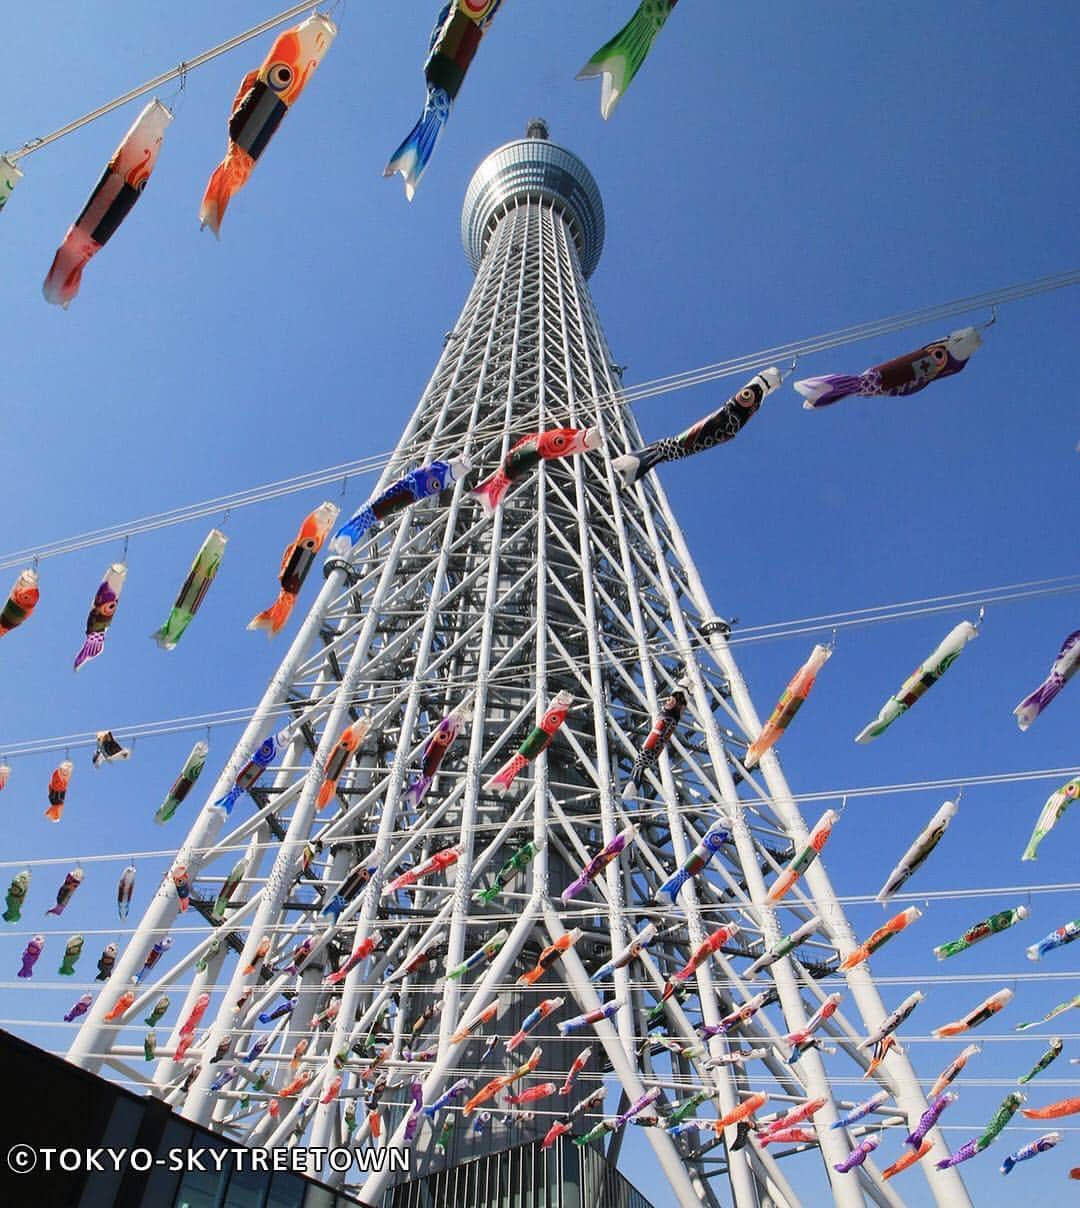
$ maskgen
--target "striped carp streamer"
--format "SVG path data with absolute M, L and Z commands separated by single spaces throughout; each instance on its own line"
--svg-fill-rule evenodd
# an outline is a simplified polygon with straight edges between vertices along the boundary
M 123 563 L 114 563 L 107 570 L 96 591 L 86 623 L 84 642 L 74 661 L 74 670 L 78 671 L 85 663 L 97 658 L 103 651 L 105 643 L 105 634 L 113 621 L 127 574 L 127 566 Z
M 922 390 L 932 382 L 962 372 L 970 358 L 982 343 L 977 327 L 967 327 L 892 360 L 872 367 L 857 375 L 832 374 L 795 381 L 794 388 L 804 399 L 804 409 L 818 409 L 850 396 L 873 397 L 906 397 Z
M 781 375 L 777 368 L 769 368 L 758 374 L 720 408 L 699 420 L 679 435 L 658 440 L 642 448 L 613 458 L 612 468 L 622 476 L 624 487 L 630 487 L 658 464 L 683 459 L 733 439 L 757 411 L 765 397 L 780 385 Z
M 847 971 L 863 963 L 890 940 L 910 926 L 913 922 L 922 917 L 922 911 L 912 905 L 893 917 L 873 932 L 867 940 L 847 955 L 839 965 L 840 971 Z
M 269 639 L 277 635 L 284 626 L 290 616 L 300 591 L 328 534 L 339 514 L 339 507 L 328 500 L 311 512 L 304 520 L 294 540 L 284 551 L 278 577 L 280 588 L 277 599 L 271 607 L 257 614 L 246 627 L 250 630 L 266 632 Z
M 1076 777 L 1051 794 L 1045 803 L 1036 823 L 1031 836 L 1021 858 L 1024 862 L 1037 859 L 1037 850 L 1045 836 L 1054 828 L 1070 805 L 1080 796 L 1080 777 Z
M 501 4 L 501 0 L 448 0 L 441 8 L 430 36 L 428 56 L 424 66 L 426 97 L 421 117 L 392 155 L 383 172 L 385 178 L 400 172 L 404 180 L 407 199 L 411 201 L 450 115 L 451 109 L 480 43 Z
M 155 98 L 141 111 L 115 151 L 82 211 L 68 231 L 55 256 L 43 286 L 43 295 L 48 302 L 67 307 L 79 291 L 84 267 L 112 236 L 139 199 L 154 169 L 166 130 L 174 115 Z
M 279 34 L 261 66 L 245 75 L 235 96 L 228 124 L 228 145 L 225 157 L 211 175 L 199 211 L 200 226 L 210 228 L 217 237 L 230 200 L 247 182 L 258 160 L 284 117 L 299 97 L 336 36 L 337 28 L 328 17 L 315 12 L 311 17 Z
M 187 575 L 180 588 L 167 619 L 151 636 L 161 649 L 173 650 L 195 617 L 216 577 L 224 554 L 227 537 L 219 529 L 211 529 L 195 556 Z
M 813 649 L 809 657 L 791 680 L 759 734 L 748 749 L 742 764 L 749 770 L 755 767 L 763 754 L 778 741 L 807 698 L 818 673 L 832 654 L 832 647 L 817 644 Z
M 553 460 L 598 449 L 601 443 L 599 429 L 556 428 L 534 433 L 521 438 L 507 452 L 499 468 L 470 492 L 483 508 L 485 515 L 492 516 L 513 484 L 527 477 L 539 464 L 541 460 Z
M 552 741 L 557 730 L 561 727 L 574 700 L 571 693 L 561 689 L 552 699 L 540 721 L 522 743 L 518 750 L 487 782 L 484 787 L 488 791 L 495 791 L 501 797 L 506 795 L 519 773 L 545 751 Z
M 40 598 L 37 571 L 32 568 L 26 568 L 19 574 L 0 613 L 0 638 L 21 625 L 30 617 Z
M 1012 989 L 1004 988 L 989 997 L 962 1018 L 934 1029 L 932 1033 L 938 1039 L 961 1034 L 984 1023 L 1006 1006 L 1013 996 Z
M 906 882 L 924 863 L 940 841 L 958 809 L 958 804 L 953 801 L 945 801 L 898 862 L 876 897 L 876 901 L 883 903 L 903 886 Z
M 877 718 L 866 726 L 855 738 L 856 743 L 865 744 L 879 736 L 899 717 L 905 712 L 935 683 L 939 680 L 958 657 L 969 641 L 978 636 L 978 626 L 983 616 L 981 612 L 977 623 L 964 621 L 955 626 L 936 648 L 915 670 L 902 685 L 895 695 L 889 698 L 882 707 Z
M 1027 918 L 1029 913 L 1028 908 L 1022 905 L 1015 908 L 997 912 L 967 929 L 958 939 L 935 947 L 933 951 L 938 960 L 943 960 L 966 950 L 990 936 L 1004 931 Z

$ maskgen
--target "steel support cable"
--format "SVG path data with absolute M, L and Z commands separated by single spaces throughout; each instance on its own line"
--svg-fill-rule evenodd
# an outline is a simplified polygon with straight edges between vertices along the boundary
M 632 403 L 760 367 L 772 361 L 808 355 L 944 317 L 1001 305 L 1080 283 L 1080 269 L 962 299 L 766 349 L 726 361 L 643 383 L 620 392 L 583 401 L 591 406 L 618 411 Z M 342 480 L 383 470 L 402 452 L 418 452 L 429 443 L 426 437 L 389 453 L 375 455 L 241 491 L 132 520 L 0 556 L 0 570 L 34 559 L 40 560 L 205 517 L 228 509 L 233 510 Z M 482 435 L 501 436 L 502 420 L 476 424 L 469 434 L 474 439 Z M 306 11 L 311 5 L 303 5 L 298 11 Z

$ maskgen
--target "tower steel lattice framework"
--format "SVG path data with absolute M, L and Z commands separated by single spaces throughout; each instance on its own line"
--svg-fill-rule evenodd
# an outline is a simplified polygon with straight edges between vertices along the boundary
M 750 775 L 737 762 L 761 722 L 657 476 L 622 491 L 607 456 L 642 444 L 586 284 L 602 253 L 605 215 L 591 172 L 533 122 L 526 137 L 495 150 L 478 168 L 466 194 L 461 233 L 476 281 L 378 488 L 431 459 L 464 454 L 486 475 L 520 436 L 554 426 L 599 427 L 602 450 L 539 465 L 489 520 L 463 483 L 384 522 L 346 558 L 327 559 L 324 583 L 175 858 L 190 874 L 193 905 L 180 925 L 174 881 L 167 875 L 68 1053 L 78 1065 L 138 1077 L 143 1015 L 163 992 L 182 999 L 153 1073 L 158 1092 L 186 1116 L 253 1145 L 400 1145 L 412 1079 L 422 1079 L 425 1105 L 464 1075 L 477 1086 L 543 1047 L 535 1078 L 561 1081 L 574 1055 L 591 1042 L 594 1056 L 567 1099 L 539 1100 L 534 1117 L 495 1105 L 483 1134 L 461 1117 L 443 1154 L 433 1144 L 460 1096 L 412 1141 L 413 1176 L 542 1136 L 554 1119 L 604 1080 L 611 1094 L 582 1127 L 660 1087 L 660 1111 L 704 1087 L 721 1113 L 754 1088 L 770 1091 L 774 1108 L 821 1095 L 820 1157 L 784 1155 L 704 1129 L 674 1138 L 663 1127 L 626 1127 L 606 1140 L 613 1161 L 625 1139 L 650 1145 L 680 1206 L 716 1202 L 719 1175 L 736 1205 L 820 1203 L 902 1205 L 897 1184 L 883 1182 L 873 1160 L 846 1176 L 832 1170 L 864 1132 L 917 1119 L 927 1104 L 906 1055 L 892 1051 L 874 1076 L 895 1100 L 851 1133 L 827 1127 L 852 1100 L 830 1086 L 830 1067 L 861 1074 L 869 1059 L 856 1045 L 887 1013 L 866 965 L 837 975 L 836 961 L 856 944 L 820 859 L 778 908 L 766 904 L 766 880 L 808 835 L 774 752 Z M 671 1037 L 700 1044 L 691 1020 L 712 1023 L 771 983 L 776 1001 L 739 1028 L 702 1046 L 714 1058 L 741 1042 L 770 1049 L 767 1058 L 738 1067 L 677 1055 L 647 1042 L 646 1013 L 694 947 L 725 920 L 740 923 L 740 935 L 693 975 L 686 1000 L 669 999 L 663 1021 Z M 502 800 L 483 787 L 563 689 L 575 704 L 553 743 Z M 418 812 L 403 794 L 431 727 L 468 697 L 472 715 Z M 673 740 L 637 793 L 622 797 L 631 762 L 661 704 L 682 678 L 690 701 Z M 666 912 L 652 900 L 656 888 L 719 819 L 734 837 Z M 782 1036 L 801 1027 L 835 983 L 847 994 L 827 1026 L 839 1054 L 827 1063 L 815 1049 L 788 1066 Z M 343 728 L 366 713 L 372 726 L 324 811 L 315 810 L 326 761 Z M 285 738 L 281 754 L 231 816 L 215 806 L 262 741 L 275 732 Z M 558 896 L 585 861 L 632 821 L 640 828 L 633 846 L 565 907 Z M 507 1038 L 536 1002 L 560 994 L 567 1002 L 515 1053 L 480 1059 L 493 1028 Z M 750 986 L 740 974 L 744 960 L 817 914 L 822 928 Z M 387 879 L 452 842 L 461 846 L 460 861 L 409 894 L 383 895 Z M 167 959 L 136 986 L 137 1000 L 118 1026 L 103 1019 L 157 940 L 171 932 L 178 941 Z M 530 839 L 544 845 L 523 874 L 488 906 L 473 899 L 513 850 Z M 663 929 L 638 960 L 597 984 L 589 976 L 648 919 Z M 584 936 L 533 988 L 515 983 L 543 947 L 576 926 Z M 553 1025 L 615 996 L 627 1004 L 614 1018 L 564 1040 Z M 321 910 L 348 871 L 362 859 L 375 871 L 335 922 Z M 970 1203 L 958 1174 L 920 1163 L 935 1203 L 956 1208 Z M 304 1039 L 311 1082 L 271 1116 L 267 1099 L 296 1075 L 295 1046 Z M 510 936 L 492 960 L 459 980 L 444 975 L 503 927 Z M 209 907 L 239 855 L 248 856 L 247 875 L 220 923 Z M 183 1061 L 173 1061 L 181 1025 L 203 992 L 212 1001 Z M 323 979 L 376 930 L 377 949 L 334 988 Z M 501 1013 L 475 1037 L 452 1043 L 456 1028 L 498 997 Z M 397 1177 L 386 1168 L 359 1182 L 363 1200 L 376 1205 Z M 367 1109 L 381 1073 L 381 1137 L 373 1137 Z M 298 972 L 288 972 L 291 951 L 307 937 L 314 942 Z M 283 995 L 294 1003 L 291 1013 L 260 1025 Z M 242 1061 L 257 1036 L 269 1041 L 257 1062 Z M 319 1102 L 338 1073 L 344 1079 L 337 1099 Z M 271 940 L 265 962 L 247 973 L 263 940 Z M 233 1064 L 238 1070 L 218 1091 L 210 1087 Z M 260 1068 L 270 1073 L 261 1092 L 250 1086 Z

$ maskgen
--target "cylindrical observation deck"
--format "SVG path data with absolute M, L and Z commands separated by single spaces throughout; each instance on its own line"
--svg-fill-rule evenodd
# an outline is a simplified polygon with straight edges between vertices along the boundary
M 549 201 L 564 213 L 578 251 L 582 270 L 586 278 L 594 272 L 602 251 L 605 227 L 603 205 L 598 187 L 590 171 L 578 157 L 547 138 L 547 126 L 538 118 L 529 123 L 527 136 L 504 144 L 488 155 L 479 165 L 468 186 L 462 210 L 461 231 L 465 252 L 474 271 L 479 267 L 488 241 L 502 216 L 526 199 L 537 198 Z

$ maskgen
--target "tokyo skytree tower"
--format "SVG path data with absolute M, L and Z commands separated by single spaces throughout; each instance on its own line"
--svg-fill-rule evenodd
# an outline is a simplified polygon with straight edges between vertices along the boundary
M 884 1181 L 872 1158 L 846 1174 L 833 1169 L 882 1124 L 899 1140 L 927 1106 L 907 1056 L 891 1050 L 865 1086 L 890 1092 L 868 1118 L 846 1130 L 828 1127 L 854 1105 L 849 1089 L 871 1062 L 863 1041 L 897 1004 L 884 1005 L 867 966 L 836 971 L 856 942 L 819 858 L 778 905 L 766 901 L 772 879 L 807 844 L 808 830 L 771 750 L 751 773 L 742 763 L 762 724 L 656 474 L 626 488 L 611 459 L 643 444 L 587 288 L 605 240 L 602 198 L 590 171 L 537 122 L 483 160 L 466 191 L 461 236 L 476 279 L 429 382 L 374 493 L 371 530 L 330 550 L 323 586 L 201 809 L 173 863 L 190 881 L 192 908 L 180 917 L 175 875 L 166 876 L 67 1055 L 81 1067 L 130 1077 L 143 1054 L 144 1018 L 164 993 L 172 997 L 153 1069 L 157 1093 L 188 1118 L 252 1146 L 408 1147 L 411 1172 L 311 1172 L 357 1192 L 366 1204 L 411 1205 L 408 1181 L 464 1170 L 523 1146 L 548 1193 L 589 1147 L 614 1164 L 625 1142 L 655 1156 L 674 1203 L 900 1205 L 903 1184 Z M 766 1116 L 819 1097 L 816 1153 L 796 1143 L 766 1148 L 735 1123 L 713 1129 L 756 1091 L 769 1094 Z M 593 430 L 574 454 L 541 460 L 515 452 L 504 502 L 487 509 L 471 491 L 527 435 L 557 429 Z M 791 1041 L 835 989 L 844 997 L 818 1034 L 837 1051 L 826 1060 L 813 1044 L 790 1064 Z M 963 1208 L 969 1201 L 958 1173 L 919 1163 L 935 1203 Z M 719 838 L 670 904 L 658 891 L 712 829 Z M 657 759 L 634 762 L 659 717 L 680 715 Z M 626 847 L 571 896 L 563 894 L 583 868 L 621 835 Z M 796 930 L 802 941 L 750 981 L 747 965 Z M 149 952 L 171 933 L 173 949 L 135 984 Z M 544 1151 L 539 1141 L 599 1087 L 558 1138 Z M 506 1091 L 474 1106 L 469 1100 L 500 1074 Z M 605 1017 L 567 1029 L 558 1026 L 609 1004 Z M 495 774 L 522 747 L 516 780 Z M 694 966 L 693 954 L 710 936 L 718 947 Z M 720 1021 L 763 994 L 728 1030 Z M 106 1021 L 125 990 L 135 1002 Z M 554 1083 L 514 1106 L 506 1099 Z M 460 1204 L 488 1204 L 475 1189 Z

